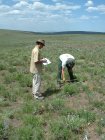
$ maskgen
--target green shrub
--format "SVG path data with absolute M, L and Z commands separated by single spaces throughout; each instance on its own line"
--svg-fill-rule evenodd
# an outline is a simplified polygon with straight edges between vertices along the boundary
M 5 94 L 3 93 L 6 92 L 6 88 L 5 87 L 3 84 L 0 84 L 0 95 L 1 95 Z
M 48 104 L 47 108 L 50 112 L 52 110 L 54 111 L 57 110 L 55 111 L 60 110 L 64 107 L 64 100 L 62 99 L 57 98 L 59 99 L 54 99 Z
M 65 116 L 75 114 L 75 110 L 69 107 L 63 107 L 61 111 L 60 109 L 60 113 L 59 111 L 60 115 Z
M 78 139 L 78 136 L 74 134 L 73 135 L 74 125 L 72 120 L 66 120 L 68 119 L 64 117 L 60 117 L 60 118 L 54 121 L 50 122 L 50 126 L 51 132 L 52 136 L 51 134 L 52 140 L 67 140 L 72 139 L 73 140 Z M 75 127 L 78 125 L 74 124 L 77 125 Z
M 9 124 L 8 120 L 4 120 L 3 122 L 0 122 L 0 140 L 3 140 L 8 139 L 9 125 Z
M 56 140 L 69 140 L 70 136 L 71 138 L 71 133 L 70 129 L 68 129 L 65 125 L 63 121 L 63 119 L 58 119 L 60 120 L 57 120 L 53 122 L 52 121 L 50 125 L 53 138 L 51 139 Z
M 102 134 L 101 136 L 101 140 L 105 140 L 105 134 Z
M 6 70 L 6 68 L 5 64 L 0 64 L 0 72 L 2 70 Z
M 44 137 L 44 133 L 46 133 L 42 130 L 45 128 L 38 127 L 34 127 L 32 131 L 33 131 L 33 133 L 32 140 L 46 140 L 46 137 Z
M 3 122 L 0 122 L 0 139 L 2 140 L 3 138 L 4 129 Z
M 81 109 L 83 110 L 81 110 L 76 113 L 80 116 L 78 117 L 85 119 L 87 123 L 90 123 L 95 122 L 96 118 L 96 114 L 86 110 Z
M 32 114 L 31 115 L 29 114 L 30 115 L 25 115 L 23 119 L 24 124 L 27 125 L 31 125 L 33 127 L 38 128 L 36 127 L 41 127 L 43 122 L 43 118 L 42 120 L 39 116 L 36 116 Z
M 82 90 L 87 93 L 90 92 L 88 85 L 86 83 L 82 83 Z
M 14 76 L 12 73 L 10 73 L 4 76 L 4 83 L 6 84 L 10 84 L 15 81 Z
M 16 67 L 15 67 L 11 66 L 13 67 L 9 67 L 8 71 L 11 73 L 12 73 L 17 71 Z
M 14 102 L 16 102 L 17 97 L 16 96 L 15 94 L 9 91 L 4 91 L 6 92 L 3 92 L 2 96 L 7 100 Z
M 105 110 L 105 103 L 101 101 L 95 101 L 92 103 L 94 107 L 99 109 L 103 111 Z
M 27 102 L 25 104 L 24 102 L 22 109 L 23 113 L 32 113 L 34 107 L 33 103 Z
M 67 84 L 65 85 L 64 86 L 64 93 L 66 93 L 66 95 L 73 95 L 78 94 L 79 90 L 79 86 L 78 88 L 76 84 Z
M 101 118 L 100 122 L 99 122 L 102 127 L 105 127 L 105 117 L 104 117 L 102 118 Z
M 13 130 L 13 134 L 9 137 L 10 139 L 11 140 L 15 140 L 13 139 L 18 140 L 44 140 L 44 136 L 43 131 L 40 127 L 34 127 L 29 124 L 30 125 L 27 125 L 20 127 L 14 131 Z
M 17 73 L 15 76 L 15 80 L 19 82 L 22 87 L 27 87 L 25 86 L 29 87 L 32 87 L 32 78 L 30 77 L 31 76 L 23 73 Z
M 65 117 L 65 125 L 67 125 L 67 127 L 71 129 L 74 133 L 83 133 L 86 123 L 86 122 L 85 118 L 80 117 L 78 114 L 73 114 L 71 115 L 67 115 L 69 116 Z
M 18 134 L 16 135 L 15 135 L 18 139 L 19 140 L 32 140 L 33 133 L 32 128 L 32 126 L 30 125 L 26 125 L 28 126 L 24 126 L 20 127 L 16 133 Z

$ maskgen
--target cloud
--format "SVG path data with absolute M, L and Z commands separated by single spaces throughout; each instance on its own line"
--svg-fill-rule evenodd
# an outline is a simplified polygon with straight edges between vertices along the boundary
M 82 20 L 86 20 L 90 19 L 90 17 L 85 15 L 83 15 L 79 18 Z
M 6 5 L 0 5 L 0 12 L 3 13 L 4 12 L 8 12 L 10 10 L 10 6 Z
M 29 4 L 25 1 L 20 1 L 20 2 L 15 4 L 13 7 L 16 8 L 24 8 L 28 6 Z
M 105 5 L 100 5 L 97 7 L 98 11 L 105 13 Z
M 62 2 L 64 0 L 51 0 L 54 2 Z
M 61 10 L 59 11 L 64 10 L 75 10 L 80 9 L 81 6 L 79 5 L 69 5 L 58 3 L 57 3 L 54 5 L 49 5 L 39 2 L 34 2 L 32 6 L 32 9 L 41 10 L 45 10 L 54 11 Z
M 81 6 L 79 5 L 69 5 L 58 3 L 57 2 L 55 6 L 52 7 L 56 10 L 75 10 L 80 9 Z
M 40 2 L 34 2 L 32 6 L 31 5 L 32 9 L 39 10 L 40 11 L 48 9 L 46 8 L 49 7 L 49 6 Z
M 13 0 L 11 1 L 18 2 L 37 2 L 42 0 Z
M 21 13 L 21 11 L 19 10 L 12 10 L 8 12 L 5 14 L 14 15 L 20 15 Z
M 88 12 L 97 11 L 98 11 L 98 8 L 96 7 L 89 7 L 86 9 Z
M 88 7 L 93 6 L 93 1 L 92 0 L 88 0 L 86 4 L 84 5 Z
M 81 20 L 85 20 L 96 19 L 99 17 L 97 16 L 93 16 L 83 15 L 80 17 Z
M 18 2 L 28 2 L 28 0 L 13 0 L 11 1 Z
M 97 11 L 102 13 L 105 14 L 105 5 L 99 5 L 95 7 L 89 7 L 86 9 L 88 12 L 92 12 Z
M 11 18 L 15 18 L 15 17 L 20 20 L 21 18 L 21 20 L 25 19 L 25 22 L 28 18 L 30 21 L 30 16 L 31 18 L 31 22 L 32 20 L 33 18 L 33 21 L 46 21 L 46 22 L 50 20 L 50 21 L 57 20 L 62 20 L 66 19 L 66 20 L 70 18 L 72 14 L 72 12 L 81 8 L 81 6 L 79 5 L 67 4 L 57 3 L 50 5 L 52 4 L 46 4 L 39 1 L 35 1 L 30 3 L 25 0 L 18 0 L 14 5 L 10 6 L 6 5 L 2 5 L 0 6 L 0 10 L 1 14 L 0 15 L 5 17 L 6 15 L 6 18 Z M 12 14 L 12 17 L 11 16 Z
M 58 28 L 62 28 L 64 27 L 60 25 L 64 23 L 70 23 L 74 22 L 74 18 L 72 18 L 72 16 L 73 12 L 80 9 L 82 7 L 79 5 L 73 4 L 61 3 L 57 1 L 56 2 L 51 4 L 47 3 L 47 4 L 42 2 L 39 0 L 14 0 L 13 4 L 9 6 L 7 5 L 0 5 L 0 21 L 8 22 L 6 23 L 8 24 L 4 26 L 6 26 L 17 29 L 22 29 L 24 24 L 24 28 L 26 28 L 26 30 L 32 28 L 34 28 L 41 27 L 37 30 L 41 30 L 42 25 L 43 26 L 45 26 L 47 30 L 49 28 L 49 30 L 52 29 L 50 25 L 54 26 L 54 30 L 56 27 L 56 23 L 58 27 Z M 15 20 L 14 21 L 14 22 L 11 21 Z M 26 27 L 25 25 L 26 23 Z M 48 28 L 47 27 L 48 25 Z
M 75 10 L 77 10 L 81 8 L 81 7 L 80 5 L 66 4 L 59 3 L 51 4 L 53 5 L 43 3 L 38 0 L 34 0 L 34 2 L 28 2 L 28 0 L 13 0 L 17 2 L 15 4 L 10 6 L 6 5 L 0 5 L 0 11 L 2 12 L 6 11 L 4 12 L 8 11 L 8 13 L 12 13 L 10 11 L 14 10 L 18 10 L 25 11 L 26 13 L 30 11 L 31 14 L 33 12 L 34 13 L 38 11 L 41 12 L 48 12 L 52 13 L 62 11 L 62 13 L 65 12 L 63 13 L 68 13 L 68 14 Z

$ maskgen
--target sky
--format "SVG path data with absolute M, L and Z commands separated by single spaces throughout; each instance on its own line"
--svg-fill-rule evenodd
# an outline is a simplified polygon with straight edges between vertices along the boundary
M 43 32 L 49 32 L 68 31 L 90 31 L 101 32 L 105 32 L 105 0 L 0 0 L 0 29 L 5 29 L 20 30 L 24 31 Z

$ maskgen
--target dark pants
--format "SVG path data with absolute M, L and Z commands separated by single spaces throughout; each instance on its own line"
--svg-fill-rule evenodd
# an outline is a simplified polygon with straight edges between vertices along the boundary
M 58 63 L 58 70 L 57 81 L 60 81 L 62 78 L 61 74 L 62 76 L 62 62 L 59 58 Z
M 58 63 L 58 70 L 57 81 L 59 82 L 62 78 L 62 62 L 59 58 Z M 74 63 L 70 66 L 72 67 L 70 67 L 66 65 L 69 75 L 70 82 L 71 81 L 75 80 L 74 79 L 73 72 L 72 68 L 73 68 L 75 64 Z

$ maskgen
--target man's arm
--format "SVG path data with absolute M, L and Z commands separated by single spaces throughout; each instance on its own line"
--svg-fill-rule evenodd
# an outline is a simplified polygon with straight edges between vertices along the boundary
M 62 78 L 64 82 L 65 80 L 64 68 L 62 68 Z
M 41 59 L 36 62 L 34 63 L 37 64 L 42 63 L 46 63 L 47 60 L 43 59 Z

